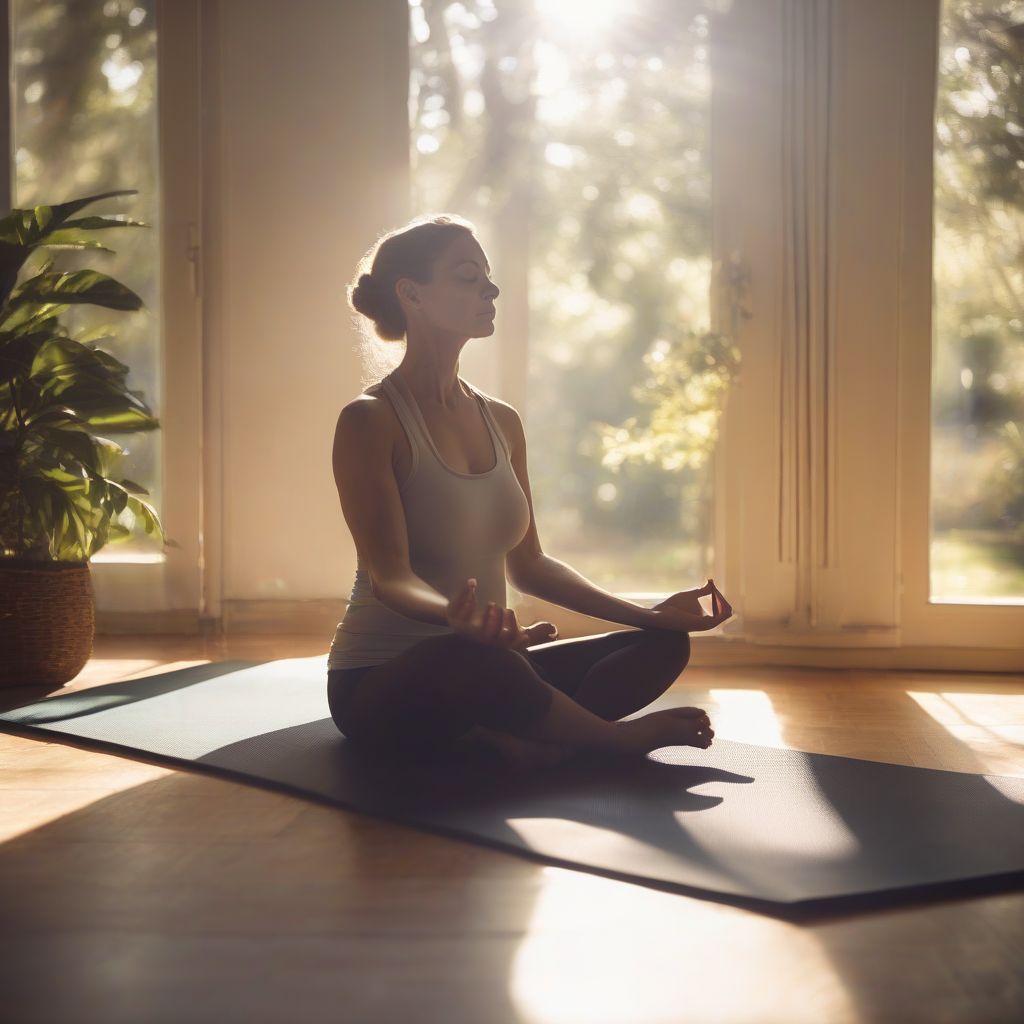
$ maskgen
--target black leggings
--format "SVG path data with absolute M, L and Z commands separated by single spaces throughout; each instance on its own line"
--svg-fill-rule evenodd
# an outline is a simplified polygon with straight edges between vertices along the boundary
M 598 716 L 612 722 L 644 708 L 670 687 L 689 661 L 690 643 L 687 633 L 656 629 L 626 629 L 596 635 L 552 641 L 518 651 L 480 643 L 455 633 L 427 638 L 381 665 L 328 671 L 328 698 L 331 716 L 340 731 L 359 748 L 420 755 L 450 751 L 459 737 L 477 725 L 519 736 L 548 712 L 555 687 Z

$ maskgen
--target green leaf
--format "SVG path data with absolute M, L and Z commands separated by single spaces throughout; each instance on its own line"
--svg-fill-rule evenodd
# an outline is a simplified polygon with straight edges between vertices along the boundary
M 94 240 L 72 240 L 70 239 L 66 241 L 57 241 L 45 240 L 37 244 L 37 246 L 44 245 L 60 250 L 81 250 L 85 249 L 105 251 L 112 254 L 116 251 L 105 246 L 101 242 Z M 63 234 L 61 231 L 54 234 L 59 235 Z M 36 246 L 31 246 L 30 249 L 36 248 Z
M 34 305 L 26 303 L 12 309 L 8 306 L 8 312 L 0 316 L 1 335 L 11 334 L 15 335 L 35 331 L 44 322 L 60 316 L 70 308 L 67 303 L 52 303 L 41 305 Z
M 123 384 L 123 378 L 128 372 L 127 367 L 106 353 L 101 354 L 74 339 L 65 337 L 50 337 L 47 345 L 40 349 L 31 367 L 31 376 L 39 378 L 49 375 L 58 375 L 66 371 L 88 374 L 97 378 L 114 377 L 119 386 Z
M 17 285 L 18 272 L 36 250 L 44 257 L 46 248 L 112 251 L 87 233 L 119 227 L 149 227 L 146 223 L 121 217 L 73 217 L 84 205 L 108 196 L 137 194 L 123 189 L 62 204 L 15 211 L 0 219 L 0 474 L 6 474 L 0 501 L 4 549 L 33 557 L 84 560 L 110 540 L 125 540 L 138 525 L 171 547 L 155 509 L 135 495 L 149 493 L 135 481 L 112 478 L 127 450 L 106 435 L 160 428 L 143 392 L 127 388 L 128 366 L 99 345 L 115 335 L 109 323 L 71 335 L 59 318 L 74 305 L 89 304 L 125 312 L 144 308 L 140 296 L 113 278 L 93 270 L 53 272 L 53 258 L 31 258 L 32 267 L 42 267 Z M 15 402 L 27 430 L 16 429 Z
M 0 379 L 10 381 L 16 378 L 29 376 L 34 362 L 40 350 L 53 339 L 53 335 L 45 330 L 33 333 L 15 335 L 0 344 Z
M 109 191 L 50 206 L 38 206 L 32 209 L 14 209 L 0 220 L 0 243 L 15 247 L 30 245 L 37 241 L 46 230 L 54 230 L 66 224 L 69 218 L 86 206 L 99 200 L 116 196 L 137 195 L 138 189 Z
M 39 431 L 40 440 L 55 457 L 67 464 L 69 457 L 84 466 L 86 470 L 102 475 L 102 466 L 95 442 L 91 435 L 81 430 L 50 428 L 44 428 Z
M 57 301 L 66 303 L 91 304 L 126 311 L 142 309 L 143 301 L 135 292 L 108 275 L 92 270 L 77 271 L 39 274 L 27 280 L 13 290 L 8 299 L 8 308 L 15 308 L 25 302 L 37 304 Z

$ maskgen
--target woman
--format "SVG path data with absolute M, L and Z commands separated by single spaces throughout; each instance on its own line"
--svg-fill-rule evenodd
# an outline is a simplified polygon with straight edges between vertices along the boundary
M 675 708 L 620 722 L 655 699 L 676 679 L 689 660 L 689 631 L 711 629 L 731 616 L 731 608 L 710 580 L 702 588 L 677 594 L 650 610 L 612 597 L 542 551 L 534 520 L 523 425 L 513 406 L 483 394 L 458 375 L 459 355 L 469 339 L 492 335 L 498 290 L 471 223 L 443 214 L 384 235 L 362 261 L 348 300 L 384 340 L 407 340 L 401 364 L 341 410 L 334 440 L 333 467 L 344 517 L 355 541 L 358 563 L 349 605 L 332 642 L 328 663 L 328 696 L 333 721 L 357 747 L 418 755 L 486 751 L 515 767 L 558 762 L 583 750 L 640 755 L 664 745 L 710 746 L 714 732 L 702 708 Z M 546 621 L 522 627 L 506 604 L 505 575 L 518 589 L 634 629 L 558 641 L 556 628 Z M 707 617 L 697 599 L 710 594 L 715 613 Z

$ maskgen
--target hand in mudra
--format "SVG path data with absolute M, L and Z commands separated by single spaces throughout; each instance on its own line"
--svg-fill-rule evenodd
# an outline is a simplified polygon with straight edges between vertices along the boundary
M 557 628 L 550 622 L 537 622 L 527 627 L 520 626 L 512 609 L 498 607 L 494 602 L 489 602 L 485 608 L 478 609 L 475 601 L 476 579 L 468 579 L 460 592 L 449 601 L 447 612 L 448 621 L 455 632 L 485 644 L 520 650 L 532 645 L 557 639 Z
M 653 607 L 658 619 L 657 628 L 671 629 L 688 632 L 705 631 L 714 628 L 730 618 L 733 613 L 731 605 L 718 590 L 713 580 L 709 579 L 704 587 L 675 594 Z M 712 614 L 707 616 L 699 602 L 699 597 L 711 594 L 712 600 Z

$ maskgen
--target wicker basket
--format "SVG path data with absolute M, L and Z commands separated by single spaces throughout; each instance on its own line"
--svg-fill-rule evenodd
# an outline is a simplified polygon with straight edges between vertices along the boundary
M 24 685 L 58 687 L 73 679 L 82 669 L 92 653 L 95 624 L 94 602 L 89 563 L 85 562 L 42 562 L 34 564 L 8 559 L 0 561 L 0 687 Z

